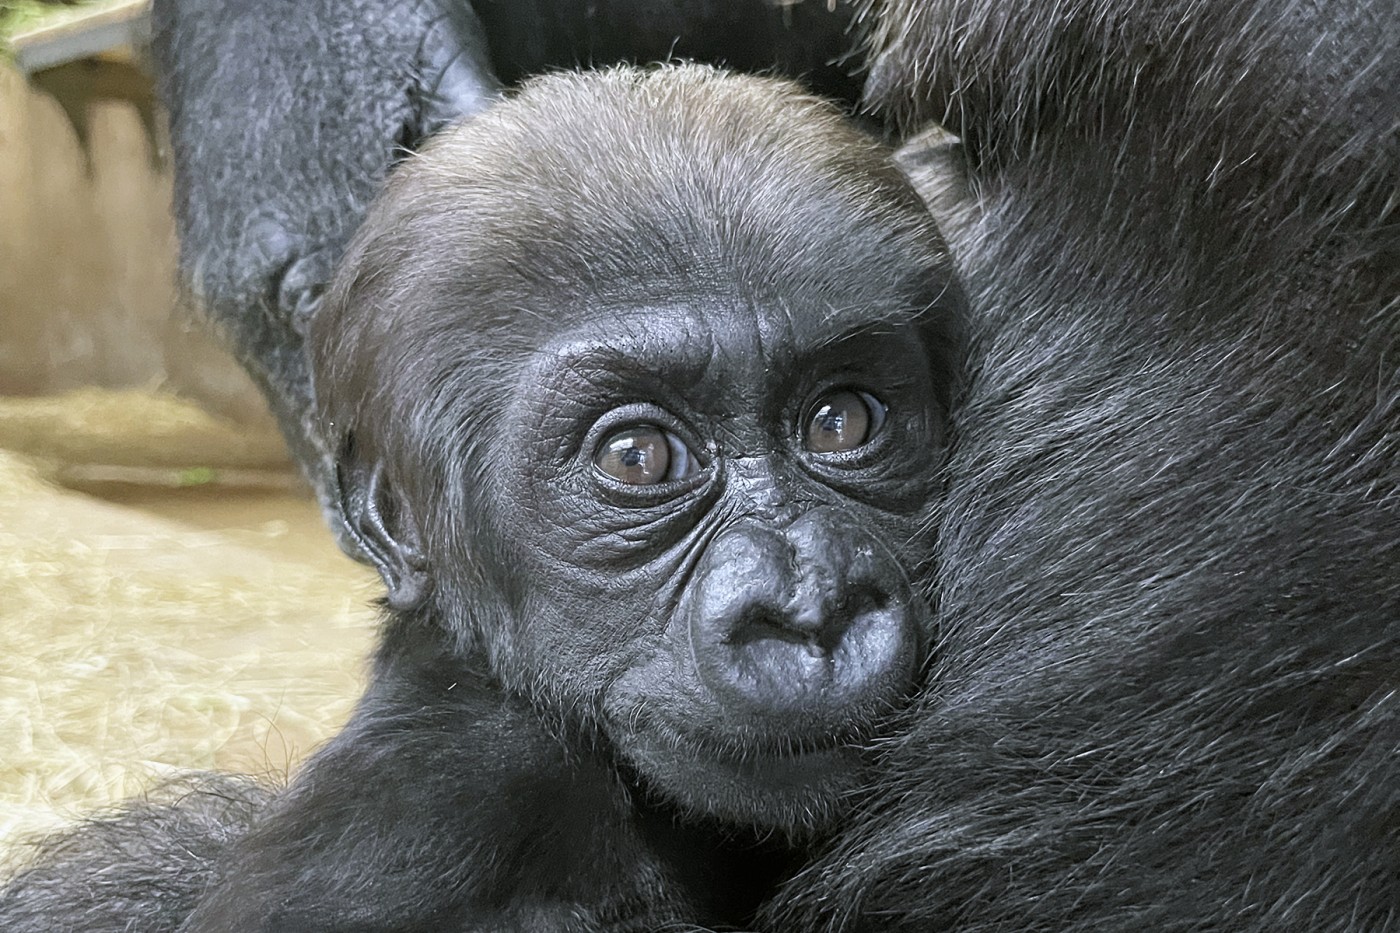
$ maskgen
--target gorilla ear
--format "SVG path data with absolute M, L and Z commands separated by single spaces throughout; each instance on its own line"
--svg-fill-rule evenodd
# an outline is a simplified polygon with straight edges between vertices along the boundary
M 416 608 L 424 602 L 430 590 L 431 580 L 416 518 L 387 481 L 382 462 L 366 462 L 355 453 L 353 439 L 347 438 L 336 460 L 337 501 L 343 523 L 359 548 L 376 568 L 388 589 L 387 602 L 392 609 L 403 611 Z
M 956 212 L 960 208 L 965 210 L 972 200 L 967 163 L 967 154 L 960 139 L 938 124 L 930 124 L 906 142 L 894 153 L 894 161 L 918 194 L 941 228 L 952 225 L 957 218 Z

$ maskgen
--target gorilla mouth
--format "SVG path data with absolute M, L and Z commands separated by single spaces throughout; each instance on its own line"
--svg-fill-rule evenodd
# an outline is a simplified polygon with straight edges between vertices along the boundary
M 620 754 L 646 788 L 688 810 L 725 820 L 794 833 L 814 829 L 832 819 L 839 801 L 858 786 L 864 762 L 860 747 L 850 736 L 835 734 L 805 737 L 802 741 L 767 741 L 752 744 L 702 738 L 650 717 L 645 722 L 631 718 L 629 728 L 611 733 Z
M 807 747 L 725 758 L 717 757 L 711 760 L 728 768 L 741 778 L 762 782 L 771 786 L 780 783 L 791 785 L 805 785 L 820 780 L 828 774 L 845 770 L 855 765 L 859 759 L 858 748 L 850 744 L 834 742 L 823 747 Z
M 622 750 L 639 747 L 668 749 L 681 756 L 725 762 L 739 772 L 765 768 L 769 763 L 815 761 L 855 754 L 883 731 L 886 715 L 853 715 L 839 724 L 795 715 L 784 722 L 761 717 L 747 718 L 728 708 L 691 709 L 692 717 L 678 721 L 676 709 L 659 710 L 650 705 L 630 702 L 624 715 L 604 715 L 605 729 Z M 883 712 L 887 714 L 901 704 L 891 702 Z

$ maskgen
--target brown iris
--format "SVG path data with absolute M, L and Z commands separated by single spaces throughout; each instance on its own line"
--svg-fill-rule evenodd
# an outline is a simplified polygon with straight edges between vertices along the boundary
M 672 434 L 654 425 L 633 425 L 609 435 L 599 448 L 594 460 L 595 467 L 604 474 L 627 485 L 653 485 L 686 477 L 695 472 L 696 464 L 688 448 Z
M 835 453 L 853 450 L 867 443 L 884 423 L 885 406 L 868 393 L 850 389 L 840 389 L 828 393 L 819 398 L 810 410 L 803 440 L 806 449 L 816 453 Z

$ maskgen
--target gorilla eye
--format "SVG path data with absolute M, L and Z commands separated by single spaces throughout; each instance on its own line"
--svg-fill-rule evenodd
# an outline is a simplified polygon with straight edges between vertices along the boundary
M 653 485 L 685 478 L 695 473 L 698 468 L 695 458 L 687 446 L 676 436 L 654 425 L 636 425 L 613 433 L 604 440 L 594 458 L 594 467 L 607 476 L 629 485 Z
M 865 444 L 879 431 L 885 420 L 886 406 L 867 392 L 842 388 L 820 397 L 810 411 L 803 441 L 806 449 L 816 453 L 834 453 L 852 450 Z

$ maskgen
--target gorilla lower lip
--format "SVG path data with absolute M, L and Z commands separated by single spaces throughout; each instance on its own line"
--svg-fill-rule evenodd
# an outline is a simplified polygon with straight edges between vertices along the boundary
M 653 722 L 654 729 L 618 737 L 626 756 L 651 785 L 680 804 L 727 820 L 792 830 L 814 826 L 833 811 L 834 802 L 857 785 L 862 771 L 860 750 L 832 735 L 822 736 L 820 745 L 814 742 L 803 745 L 770 743 L 738 753 L 720 754 L 711 749 L 694 753 L 705 745 L 675 739 L 665 727 Z

